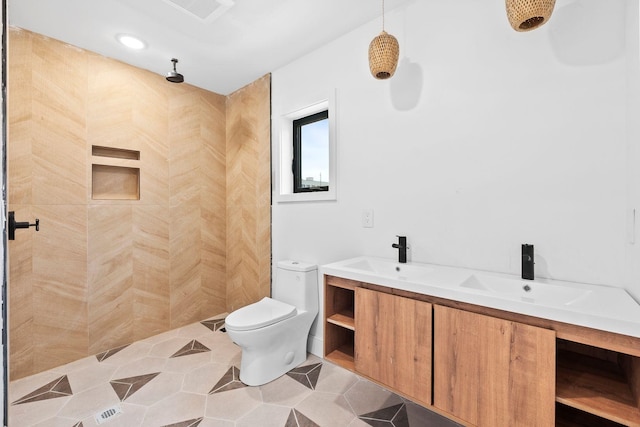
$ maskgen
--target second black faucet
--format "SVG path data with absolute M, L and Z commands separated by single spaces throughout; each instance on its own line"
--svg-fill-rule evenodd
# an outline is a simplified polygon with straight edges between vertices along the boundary
M 522 244 L 522 258 L 521 275 L 522 279 L 533 280 L 534 278 L 534 246 L 531 244 Z
M 407 261 L 407 249 L 406 236 L 397 236 L 398 238 L 398 243 L 391 244 L 393 248 L 397 248 L 399 251 L 398 258 L 398 262 L 401 263 L 406 263 Z

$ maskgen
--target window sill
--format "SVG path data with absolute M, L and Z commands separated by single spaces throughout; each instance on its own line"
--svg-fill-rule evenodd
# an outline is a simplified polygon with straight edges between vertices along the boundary
M 295 193 L 283 194 L 279 194 L 275 195 L 275 201 L 278 203 L 288 203 L 303 202 L 326 201 L 333 201 L 338 200 L 336 196 L 335 191 L 329 190 L 330 191 L 315 192 Z

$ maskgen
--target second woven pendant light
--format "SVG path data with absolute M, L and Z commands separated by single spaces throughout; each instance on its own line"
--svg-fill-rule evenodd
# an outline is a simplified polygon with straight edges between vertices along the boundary
M 393 76 L 397 66 L 399 55 L 399 44 L 396 38 L 392 35 L 387 33 L 384 29 L 384 0 L 382 0 L 382 17 L 383 23 L 382 28 L 382 32 L 371 41 L 368 52 L 369 62 L 369 67 L 372 75 L 377 79 L 387 79 Z
M 513 29 L 519 32 L 523 32 L 533 30 L 546 23 L 550 18 L 554 8 L 555 0 L 506 0 L 506 8 L 508 19 Z

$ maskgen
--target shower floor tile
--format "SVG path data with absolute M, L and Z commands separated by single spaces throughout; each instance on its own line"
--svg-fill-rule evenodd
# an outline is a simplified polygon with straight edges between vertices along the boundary
M 306 361 L 278 379 L 259 387 L 248 387 L 238 380 L 241 352 L 224 331 L 224 317 L 216 317 L 165 333 L 12 382 L 9 386 L 9 427 L 93 427 L 98 425 L 108 427 L 242 427 L 358 427 L 377 426 L 400 427 L 446 427 L 458 425 L 375 384 L 310 353 Z

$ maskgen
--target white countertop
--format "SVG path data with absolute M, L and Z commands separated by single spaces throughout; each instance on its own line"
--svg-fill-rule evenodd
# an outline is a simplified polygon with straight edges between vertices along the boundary
M 640 306 L 626 290 L 621 288 L 544 279 L 524 280 L 517 276 L 476 270 L 419 263 L 400 264 L 392 260 L 363 256 L 320 266 L 320 273 L 344 278 L 457 301 L 562 322 L 640 338 Z

